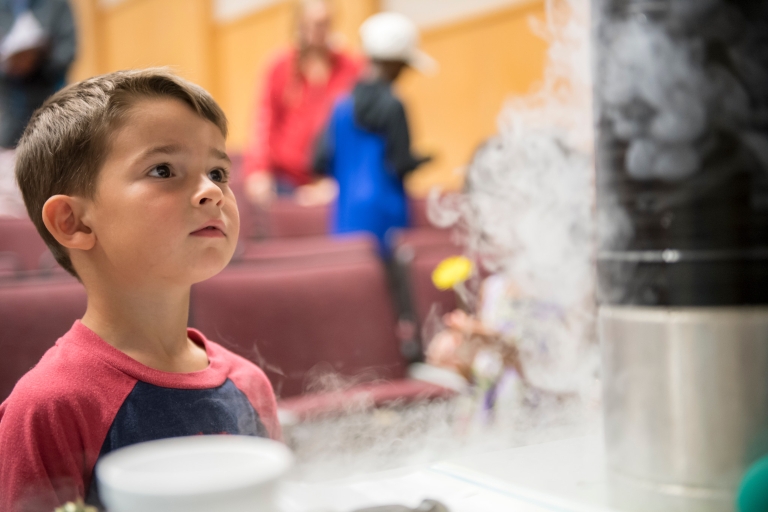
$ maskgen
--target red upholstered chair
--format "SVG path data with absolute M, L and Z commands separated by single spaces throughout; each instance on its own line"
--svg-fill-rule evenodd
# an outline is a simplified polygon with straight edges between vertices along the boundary
M 328 205 L 311 206 L 301 206 L 292 199 L 284 198 L 277 198 L 269 207 L 267 214 L 267 234 L 271 237 L 293 237 L 319 235 L 328 234 L 330 225 L 329 216 L 330 209 Z
M 457 304 L 455 295 L 453 291 L 439 291 L 432 282 L 431 274 L 440 262 L 447 257 L 463 254 L 463 250 L 457 242 L 450 230 L 439 230 L 431 228 L 414 228 L 396 231 L 392 234 L 396 260 L 399 270 L 399 278 L 406 280 L 406 286 L 410 291 L 410 306 L 419 326 L 423 326 L 426 319 L 432 307 L 436 305 L 443 314 L 456 308 Z
M 453 233 L 449 230 L 442 230 L 431 228 L 416 228 L 396 230 L 391 233 L 392 239 L 396 254 L 399 258 L 409 258 L 408 253 L 417 251 L 425 248 L 437 246 L 446 246 L 461 247 L 454 240 Z M 402 254 L 397 254 L 398 251 Z
M 233 180 L 230 184 L 236 199 L 238 207 L 240 220 L 240 239 L 254 238 L 257 232 L 255 224 L 256 220 L 256 214 L 253 207 L 246 197 L 242 182 L 238 180 Z
M 370 258 L 375 256 L 377 252 L 376 240 L 372 235 L 365 233 L 354 233 L 345 235 L 329 236 L 316 236 L 270 239 L 258 241 L 247 241 L 240 246 L 233 260 L 235 262 L 260 262 L 294 260 L 311 260 L 316 262 L 322 260 L 332 262 L 342 258 L 346 261 L 353 259 Z
M 414 228 L 432 228 L 434 229 L 427 216 L 427 201 L 423 198 L 410 198 L 409 204 L 410 206 L 411 226 Z
M 20 261 L 16 253 L 12 252 L 0 252 L 0 278 L 4 278 L 15 277 L 21 269 Z
M 48 250 L 40 235 L 38 233 L 33 223 L 28 219 L 0 218 L 0 252 L 14 252 L 18 257 L 22 270 L 30 270 L 37 269 L 42 255 Z
M 261 209 L 250 203 L 246 195 L 244 185 L 244 178 L 241 173 L 242 165 L 242 156 L 236 153 L 229 155 L 232 161 L 230 180 L 229 185 L 233 192 L 237 201 L 239 211 L 240 223 L 240 239 L 245 240 L 259 238 L 264 238 L 266 234 L 265 230 L 264 213 Z
M 290 419 L 298 422 L 309 421 L 320 418 L 337 415 L 352 409 L 356 410 L 386 406 L 392 404 L 408 404 L 421 401 L 453 397 L 456 392 L 448 388 L 422 381 L 411 379 L 404 379 L 395 381 L 363 384 L 335 392 L 309 393 L 303 396 L 288 398 L 277 403 L 282 415 L 290 413 Z
M 0 281 L 0 354 L 0 402 L 6 398 L 19 378 L 36 364 L 48 348 L 54 345 L 57 339 L 69 330 L 75 320 L 81 318 L 86 309 L 86 296 L 84 286 L 68 275 L 48 278 L 29 278 L 21 280 Z
M 231 266 L 217 276 L 193 287 L 191 306 L 191 325 L 200 329 L 211 339 L 255 362 L 265 370 L 280 397 L 285 398 L 303 393 L 311 383 L 313 375 L 335 372 L 348 376 L 358 376 L 364 373 L 372 378 L 399 379 L 405 375 L 405 363 L 399 351 L 399 343 L 395 333 L 395 316 L 382 265 L 374 256 L 350 261 L 274 261 Z

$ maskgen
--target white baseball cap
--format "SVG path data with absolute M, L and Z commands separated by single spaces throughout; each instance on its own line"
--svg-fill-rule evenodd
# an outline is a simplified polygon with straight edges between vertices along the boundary
M 418 49 L 419 37 L 418 29 L 414 22 L 402 14 L 393 12 L 383 12 L 374 15 L 365 20 L 360 28 L 363 49 L 367 56 L 373 59 L 397 61 L 402 61 L 423 73 L 431 74 L 437 71 L 439 65 L 432 57 Z

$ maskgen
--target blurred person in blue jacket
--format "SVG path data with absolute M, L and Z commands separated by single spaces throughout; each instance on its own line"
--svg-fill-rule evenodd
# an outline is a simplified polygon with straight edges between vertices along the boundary
M 410 19 L 398 13 L 387 12 L 374 15 L 367 19 L 360 28 L 363 48 L 370 61 L 364 75 L 354 88 L 352 94 L 339 100 L 332 113 L 328 126 L 318 139 L 314 157 L 314 170 L 334 178 L 338 184 L 338 192 L 332 214 L 332 233 L 367 231 L 376 236 L 382 257 L 388 260 L 392 257 L 387 235 L 392 228 L 403 228 L 409 225 L 408 203 L 403 181 L 407 175 L 432 158 L 413 154 L 405 108 L 392 90 L 392 85 L 407 66 L 423 72 L 430 72 L 436 68 L 436 61 L 418 49 L 418 29 Z

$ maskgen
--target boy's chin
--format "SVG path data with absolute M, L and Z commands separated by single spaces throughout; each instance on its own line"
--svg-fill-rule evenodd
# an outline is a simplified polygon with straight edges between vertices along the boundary
M 194 269 L 190 269 L 189 278 L 191 284 L 193 284 L 201 282 L 211 278 L 220 273 L 226 267 L 230 260 L 214 263 L 210 262 L 202 265 L 196 265 Z
M 198 254 L 187 263 L 187 270 L 192 284 L 206 280 L 220 273 L 230 262 L 234 254 L 234 247 L 229 250 L 208 250 Z

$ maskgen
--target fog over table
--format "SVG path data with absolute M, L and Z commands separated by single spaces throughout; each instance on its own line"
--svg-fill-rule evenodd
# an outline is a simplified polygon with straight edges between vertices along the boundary
M 479 148 L 467 170 L 466 190 L 462 194 L 441 196 L 436 190 L 430 199 L 429 216 L 436 225 L 452 228 L 483 275 L 495 275 L 483 287 L 502 290 L 492 302 L 480 297 L 479 277 L 460 290 L 472 310 L 485 302 L 486 318 L 503 342 L 516 346 L 533 392 L 500 391 L 493 422 L 476 413 L 483 398 L 472 390 L 452 401 L 366 413 L 353 410 L 346 416 L 293 428 L 289 434 L 297 455 L 299 478 L 325 477 L 439 459 L 459 453 L 518 445 L 575 435 L 593 429 L 599 412 L 598 356 L 595 339 L 595 210 L 590 59 L 589 2 L 585 0 L 547 2 L 547 19 L 530 19 L 533 29 L 550 44 L 543 81 L 527 96 L 509 98 L 498 117 L 498 134 Z

